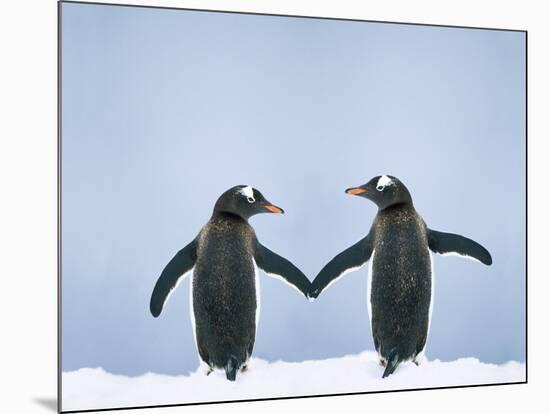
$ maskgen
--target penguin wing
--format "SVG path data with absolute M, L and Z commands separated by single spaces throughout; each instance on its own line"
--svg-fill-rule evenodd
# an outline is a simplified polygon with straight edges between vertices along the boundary
M 150 305 L 150 311 L 154 317 L 158 317 L 162 310 L 171 293 L 184 278 L 193 269 L 196 259 L 196 238 L 176 254 L 165 267 L 156 283 L 151 296 Z
M 478 243 L 460 235 L 450 233 L 446 233 L 428 229 L 428 242 L 430 250 L 441 255 L 449 255 L 456 254 L 474 259 L 486 265 L 492 265 L 492 258 L 488 250 Z
M 257 241 L 254 258 L 257 265 L 260 268 L 269 275 L 278 278 L 282 278 L 284 282 L 286 282 L 298 290 L 307 297 L 311 283 L 301 270 L 299 269 L 288 260 L 272 251 Z
M 373 250 L 373 246 L 371 232 L 367 236 L 356 243 L 336 256 L 327 264 L 323 268 L 312 283 L 309 295 L 310 298 L 315 298 L 326 288 L 333 282 L 340 277 L 349 272 L 357 269 L 364 265 L 370 258 Z

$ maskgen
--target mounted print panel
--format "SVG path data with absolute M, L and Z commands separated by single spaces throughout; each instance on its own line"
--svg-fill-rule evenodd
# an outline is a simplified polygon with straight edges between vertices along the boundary
M 526 383 L 526 31 L 112 5 L 60 2 L 60 403 L 64 412 L 484 385 Z

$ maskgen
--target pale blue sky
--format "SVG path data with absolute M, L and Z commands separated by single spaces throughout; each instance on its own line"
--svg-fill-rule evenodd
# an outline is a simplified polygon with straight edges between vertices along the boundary
M 369 201 L 344 195 L 344 189 L 385 173 L 398 176 L 410 189 L 417 209 L 431 228 L 463 234 L 480 242 L 491 251 L 495 263 L 490 267 L 452 257 L 435 256 L 436 286 L 433 320 L 427 347 L 427 358 L 447 360 L 468 356 L 495 363 L 525 359 L 525 108 L 524 33 L 512 32 L 89 5 L 63 3 L 62 62 L 63 273 L 62 370 L 101 366 L 113 373 L 133 375 L 149 372 L 184 374 L 197 368 L 197 357 L 189 318 L 188 281 L 181 284 L 157 320 L 150 315 L 147 302 L 160 272 L 176 251 L 189 242 L 208 219 L 218 195 L 235 184 L 252 184 L 288 213 L 281 216 L 260 215 L 250 220 L 262 242 L 294 262 L 311 280 L 328 260 L 366 234 L 377 210 Z M 254 354 L 264 359 L 294 361 L 341 356 L 373 348 L 366 306 L 367 268 L 343 277 L 312 304 L 277 280 L 261 276 L 262 310 Z

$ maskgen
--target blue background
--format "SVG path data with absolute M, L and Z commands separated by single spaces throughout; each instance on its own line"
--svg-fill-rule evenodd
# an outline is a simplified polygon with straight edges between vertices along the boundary
M 491 268 L 460 258 L 435 256 L 436 287 L 433 317 L 427 349 L 428 359 L 451 360 L 468 355 L 493 363 L 525 359 L 525 34 L 516 32 L 497 31 L 74 4 L 63 4 L 62 53 L 62 370 L 101 366 L 110 372 L 134 375 L 150 371 L 181 375 L 198 367 L 189 314 L 188 280 L 181 284 L 157 320 L 150 315 L 148 305 L 151 292 L 161 270 L 177 251 L 191 240 L 209 218 L 218 195 L 235 184 L 251 184 L 288 213 L 282 216 L 261 215 L 250 219 L 261 241 L 299 266 L 311 280 L 329 259 L 367 234 L 377 209 L 369 201 L 344 195 L 344 189 L 384 173 L 398 176 L 410 189 L 417 209 L 431 228 L 466 235 L 488 247 L 495 261 Z M 265 359 L 295 361 L 336 357 L 373 348 L 366 306 L 367 267 L 345 276 L 311 304 L 280 281 L 261 275 L 262 308 L 254 355 Z

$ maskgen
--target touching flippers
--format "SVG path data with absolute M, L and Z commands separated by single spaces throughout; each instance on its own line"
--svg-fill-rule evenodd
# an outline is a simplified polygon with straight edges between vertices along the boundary
M 342 252 L 332 259 L 319 273 L 311 285 L 309 296 L 311 298 L 315 298 L 334 281 L 348 272 L 358 269 L 366 263 L 372 255 L 373 247 L 371 232 L 366 237 Z
M 196 259 L 196 240 L 194 240 L 177 253 L 165 267 L 155 285 L 150 302 L 150 311 L 154 317 L 158 317 L 170 295 L 180 281 L 183 280 L 184 276 L 190 272 L 194 266 Z
M 450 233 L 446 233 L 428 229 L 428 242 L 430 250 L 443 255 L 450 254 L 456 254 L 474 259 L 486 265 L 492 265 L 492 258 L 488 250 L 478 243 L 460 235 Z
M 258 267 L 271 276 L 275 276 L 281 278 L 286 282 L 306 296 L 307 296 L 311 284 L 308 278 L 294 265 L 288 260 L 273 252 L 259 242 L 257 240 L 254 258 Z

